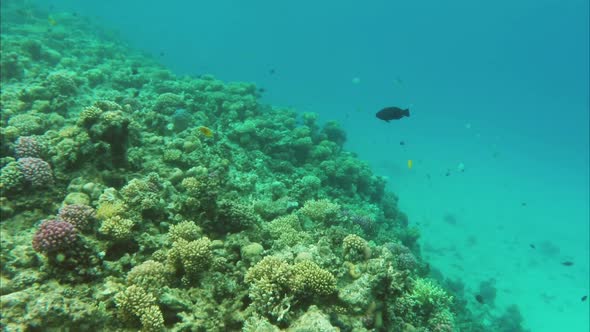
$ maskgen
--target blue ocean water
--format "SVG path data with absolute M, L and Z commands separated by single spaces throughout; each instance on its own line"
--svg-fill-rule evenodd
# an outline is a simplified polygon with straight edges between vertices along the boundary
M 97 19 L 107 29 L 116 29 L 129 44 L 153 55 L 178 74 L 196 75 L 208 73 L 225 80 L 252 81 L 265 90 L 263 102 L 319 113 L 323 120 L 338 120 L 348 133 L 347 147 L 369 162 L 377 173 L 388 177 L 391 189 L 399 195 L 401 207 L 421 230 L 424 255 L 446 276 L 462 279 L 474 295 L 481 281 L 496 280 L 498 308 L 517 303 L 531 331 L 587 331 L 589 327 L 588 303 L 579 300 L 589 292 L 589 88 L 589 6 L 586 0 L 537 0 L 478 2 L 464 0 L 444 1 L 299 1 L 295 2 L 263 1 L 114 1 L 89 2 L 65 1 L 41 2 L 50 11 L 70 10 Z M 410 107 L 411 117 L 388 123 L 376 119 L 374 113 L 385 106 Z M 574 261 L 574 266 L 562 266 L 561 261 Z

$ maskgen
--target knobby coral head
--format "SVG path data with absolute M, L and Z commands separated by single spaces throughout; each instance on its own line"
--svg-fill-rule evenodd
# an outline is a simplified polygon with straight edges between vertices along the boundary
M 40 226 L 33 238 L 32 245 L 35 251 L 42 253 L 49 253 L 68 249 L 70 247 L 77 241 L 77 233 L 74 225 L 64 221 L 52 220 L 45 220 Z

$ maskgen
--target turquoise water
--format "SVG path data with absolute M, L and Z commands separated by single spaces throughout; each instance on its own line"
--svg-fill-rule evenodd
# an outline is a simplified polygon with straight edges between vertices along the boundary
M 347 147 L 369 162 L 377 174 L 387 176 L 390 188 L 400 197 L 400 206 L 423 234 L 421 241 L 424 257 L 447 277 L 463 279 L 468 291 L 476 295 L 479 283 L 493 278 L 497 286 L 497 311 L 516 303 L 531 331 L 586 331 L 590 328 L 588 302 L 580 299 L 589 293 L 589 104 L 588 1 L 525 1 L 498 1 L 488 4 L 466 1 L 403 3 L 389 1 L 343 2 L 338 1 L 282 3 L 275 1 L 213 1 L 195 4 L 188 1 L 147 2 L 142 1 L 86 3 L 74 1 L 54 1 L 42 4 L 50 11 L 68 10 L 93 18 L 109 29 L 115 29 L 128 44 L 154 55 L 175 73 L 190 75 L 209 73 L 223 80 L 252 81 L 265 89 L 263 101 L 319 113 L 322 119 L 337 119 L 347 131 Z M 412 117 L 388 123 L 376 119 L 373 113 L 386 106 L 410 107 Z M 574 266 L 562 266 L 562 261 L 573 261 Z M 407 160 L 414 161 L 411 170 L 407 166 Z

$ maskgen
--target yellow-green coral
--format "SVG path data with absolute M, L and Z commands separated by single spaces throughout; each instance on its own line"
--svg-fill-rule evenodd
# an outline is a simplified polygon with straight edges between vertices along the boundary
M 358 261 L 365 260 L 370 258 L 370 249 L 367 242 L 362 238 L 358 235 L 350 234 L 343 239 L 343 248 L 344 254 L 346 259 L 350 261 Z
M 449 295 L 441 288 L 428 279 L 420 278 L 416 280 L 412 291 L 411 298 L 416 301 L 422 305 L 436 307 L 448 307 L 452 302 L 452 296 Z
M 96 216 L 98 219 L 105 220 L 124 213 L 127 208 L 125 204 L 121 200 L 107 201 L 106 200 L 101 202 L 97 208 L 96 212 Z
M 264 279 L 266 279 L 278 284 L 286 286 L 291 278 L 291 270 L 289 264 L 283 260 L 275 256 L 266 256 L 259 262 L 248 270 L 245 276 L 245 281 L 249 283 Z
M 121 189 L 120 193 L 124 198 L 126 203 L 128 203 L 131 207 L 135 207 L 141 210 L 145 210 L 157 208 L 160 204 L 160 197 L 158 193 L 158 189 L 156 185 L 148 180 L 132 179 Z
M 115 240 L 124 240 L 130 238 L 132 234 L 132 229 L 135 223 L 130 219 L 123 218 L 117 215 L 102 221 L 101 226 L 99 229 L 99 232 L 106 235 L 111 238 Z
M 191 241 L 190 242 L 180 238 L 173 245 L 169 252 L 169 258 L 175 267 L 180 269 L 186 273 L 190 278 L 205 270 L 210 266 L 212 259 L 211 241 L 206 236 L 197 240 Z
M 13 161 L 2 168 L 0 174 L 0 190 L 3 194 L 7 191 L 18 189 L 23 185 L 24 180 L 24 176 L 21 171 L 17 162 Z
M 293 268 L 293 273 L 294 277 L 292 283 L 293 289 L 308 295 L 328 295 L 334 293 L 336 289 L 336 278 L 328 271 L 323 269 L 314 262 L 307 260 L 295 264 Z
M 275 244 L 280 247 L 281 245 L 292 246 L 302 242 L 305 237 L 306 233 L 302 232 L 298 216 L 295 214 L 288 214 L 290 215 L 281 216 L 264 225 L 274 239 L 276 239 Z
M 299 211 L 304 215 L 312 220 L 316 222 L 323 223 L 332 222 L 334 218 L 336 218 L 340 209 L 340 205 L 329 201 L 325 199 L 318 200 L 314 200 L 306 201 L 303 207 Z
M 453 317 L 450 311 L 450 307 L 453 300 L 452 296 L 448 295 L 444 290 L 431 281 L 426 279 L 418 278 L 414 283 L 411 290 L 395 300 L 394 315 L 404 317 L 405 321 L 415 326 L 428 326 L 430 331 L 438 331 L 442 332 L 453 331 Z
M 124 321 L 134 321 L 134 318 L 139 319 L 142 325 L 143 331 L 159 331 L 164 329 L 164 322 L 162 314 L 159 308 L 156 304 L 156 298 L 142 287 L 135 285 L 133 285 L 126 288 L 124 292 L 118 293 L 115 297 L 115 302 L 119 310 L 119 314 Z
M 290 286 L 293 278 L 291 266 L 283 260 L 274 256 L 266 256 L 259 262 L 248 270 L 244 280 L 250 284 L 249 298 L 253 301 L 252 305 L 256 311 L 263 315 L 267 315 L 278 321 L 283 320 L 289 311 L 293 294 L 291 294 Z
M 91 106 L 84 108 L 80 113 L 78 117 L 78 124 L 82 126 L 85 126 L 90 125 L 98 121 L 103 111 L 99 108 L 95 106 Z
M 197 240 L 201 235 L 201 229 L 192 221 L 183 221 L 175 225 L 171 225 L 168 234 L 169 239 L 172 243 L 177 241 L 181 239 L 189 241 Z
M 126 280 L 128 284 L 139 286 L 154 293 L 158 293 L 162 288 L 163 286 L 167 285 L 169 273 L 164 264 L 152 260 L 148 260 L 136 266 L 128 272 Z

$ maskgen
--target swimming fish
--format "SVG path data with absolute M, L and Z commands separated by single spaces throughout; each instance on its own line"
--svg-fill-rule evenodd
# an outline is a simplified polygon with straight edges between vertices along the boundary
M 583 302 L 587 300 L 588 296 L 587 295 L 583 295 L 585 296 L 582 296 L 581 301 Z
M 573 262 L 569 261 L 565 261 L 561 263 L 562 265 L 567 266 L 573 266 L 574 264 Z
M 210 129 L 204 126 L 201 126 L 197 128 L 204 136 L 209 137 L 209 138 L 213 136 L 213 131 Z
M 413 164 L 413 160 L 409 159 L 407 162 L 408 169 L 412 169 Z
M 479 294 L 477 294 L 476 296 L 475 294 L 475 299 L 481 304 L 485 303 L 484 302 L 483 296 Z
M 532 249 L 536 249 L 536 246 L 533 244 L 529 244 L 529 245 Z
M 376 113 L 376 117 L 387 122 L 391 121 L 392 120 L 398 120 L 404 117 L 410 117 L 409 108 L 404 110 L 400 108 L 396 107 L 388 107 L 383 109 Z

